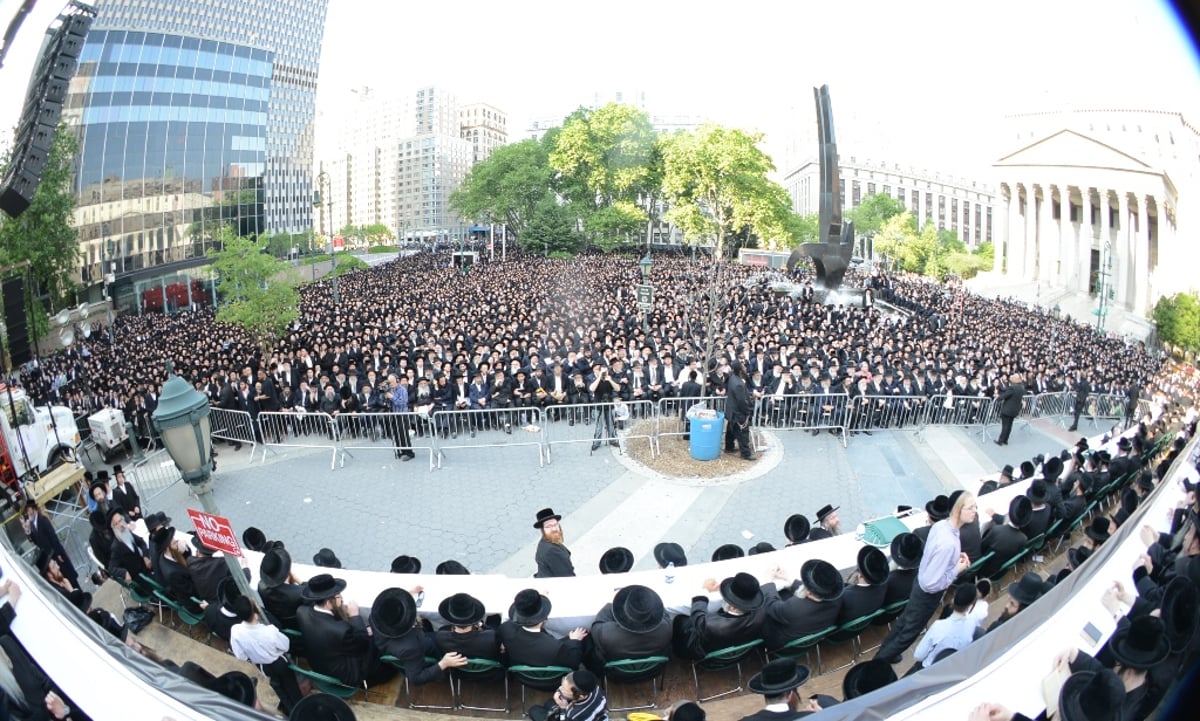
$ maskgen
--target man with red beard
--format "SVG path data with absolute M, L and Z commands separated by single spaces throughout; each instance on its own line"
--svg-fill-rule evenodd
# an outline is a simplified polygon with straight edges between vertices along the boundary
M 561 516 L 554 513 L 550 507 L 538 511 L 534 527 L 542 531 L 542 537 L 537 546 L 535 558 L 537 566 L 536 578 L 573 577 L 575 574 L 569 549 L 564 545 L 562 529 L 559 523 Z

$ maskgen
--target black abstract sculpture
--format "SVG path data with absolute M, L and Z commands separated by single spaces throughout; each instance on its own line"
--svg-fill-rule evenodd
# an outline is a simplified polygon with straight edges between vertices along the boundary
M 818 280 L 827 290 L 839 287 L 851 260 L 854 238 L 852 221 L 843 221 L 839 188 L 838 158 L 828 86 L 824 85 L 814 89 L 818 126 L 820 182 L 819 191 L 819 242 L 803 244 L 792 253 L 786 265 L 790 271 L 803 255 L 811 257 L 815 266 Z

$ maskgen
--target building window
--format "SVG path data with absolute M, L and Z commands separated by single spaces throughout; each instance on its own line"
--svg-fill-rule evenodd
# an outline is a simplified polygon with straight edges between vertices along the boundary
M 867 185 L 867 196 L 874 195 L 876 191 L 875 183 L 869 182 Z
M 861 187 L 858 181 L 852 181 L 852 203 L 853 207 L 857 207 L 861 202 Z

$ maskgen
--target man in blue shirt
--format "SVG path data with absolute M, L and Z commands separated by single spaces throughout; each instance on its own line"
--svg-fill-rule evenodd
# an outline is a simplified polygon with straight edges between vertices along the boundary
M 925 634 L 914 653 L 914 660 L 918 662 L 909 673 L 932 665 L 942 652 L 948 650 L 960 650 L 971 643 L 979 626 L 980 618 L 971 613 L 976 601 L 976 589 L 973 584 L 964 583 L 956 589 L 953 601 L 953 612 L 951 616 L 934 622 Z
M 928 535 L 918 572 L 908 603 L 881 646 L 876 657 L 893 664 L 902 661 L 902 654 L 915 640 L 939 606 L 944 592 L 970 564 L 969 558 L 962 552 L 959 537 L 959 528 L 975 520 L 977 513 L 976 497 L 970 493 L 961 493 L 955 503 L 949 517 L 933 525 Z
M 388 379 L 391 389 L 388 395 L 391 400 L 391 412 L 396 414 L 409 413 L 408 380 L 406 375 L 398 378 L 396 374 L 389 374 Z M 394 424 L 394 441 L 396 448 L 395 453 L 397 458 L 406 461 L 413 459 L 415 455 L 410 443 L 406 418 L 396 416 L 391 419 Z

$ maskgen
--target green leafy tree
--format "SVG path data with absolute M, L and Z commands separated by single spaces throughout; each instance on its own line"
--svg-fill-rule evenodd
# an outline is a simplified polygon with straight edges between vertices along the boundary
M 635 191 L 645 182 L 655 150 L 655 132 L 647 113 L 633 106 L 610 103 L 596 110 L 580 109 L 567 118 L 556 137 L 549 158 L 550 165 L 558 172 L 575 182 L 571 184 L 587 192 L 571 199 L 582 202 L 591 199 L 596 208 L 607 207 L 620 200 L 635 201 Z
M 553 199 L 552 187 L 554 173 L 549 164 L 549 153 L 544 142 L 528 139 L 517 143 L 499 147 L 485 160 L 471 168 L 459 189 L 452 194 L 450 204 L 462 217 L 488 223 L 504 224 L 519 238 L 526 230 L 540 204 Z
M 219 278 L 218 289 L 221 304 L 218 309 L 217 320 L 242 327 L 265 352 L 286 332 L 298 316 L 299 294 L 289 268 L 286 264 L 266 252 L 266 241 L 257 241 L 238 236 L 227 226 L 216 233 L 222 242 L 222 251 L 209 250 L 208 255 Z
M 713 238 L 718 257 L 725 255 L 727 239 L 748 227 L 767 242 L 789 247 L 795 240 L 788 235 L 793 222 L 786 191 L 767 178 L 767 173 L 774 171 L 772 160 L 757 147 L 763 135 L 707 124 L 696 131 L 673 135 L 664 152 L 663 185 L 665 196 L 672 208 L 666 216 L 683 230 L 689 241 Z
M 58 306 L 74 289 L 74 279 L 79 267 L 79 241 L 72 222 L 76 199 L 71 187 L 72 175 L 71 164 L 77 150 L 76 137 L 61 124 L 54 137 L 40 183 L 28 208 L 16 219 L 0 213 L 0 267 L 28 261 L 35 285 L 50 296 L 53 305 Z M 32 331 L 39 337 L 49 331 L 45 309 L 35 301 L 36 288 L 26 287 L 26 317 Z M 10 159 L 6 158 L 3 165 L 7 166 Z
M 518 243 L 525 252 L 552 255 L 556 253 L 573 255 L 583 249 L 583 239 L 577 230 L 577 219 L 569 207 L 560 204 L 552 197 L 546 197 L 533 211 L 524 232 L 517 236 Z
M 847 218 L 853 222 L 855 233 L 862 234 L 877 233 L 886 221 L 904 212 L 905 208 L 902 202 L 883 193 L 875 193 L 864 197 L 859 205 L 846 213 Z
M 395 234 L 385 225 L 380 223 L 374 223 L 366 226 L 362 229 L 368 242 L 371 246 L 388 244 L 394 242 L 396 238 Z
M 267 251 L 273 256 L 280 258 L 285 257 L 290 253 L 294 243 L 293 235 L 283 232 L 279 232 L 270 236 L 266 241 L 266 245 Z
M 994 244 L 990 241 L 985 241 L 971 252 L 982 259 L 986 268 L 992 267 L 994 263 Z
M 939 255 L 948 255 L 954 253 L 965 253 L 967 248 L 954 232 L 946 229 L 937 230 L 937 246 Z
M 1184 293 L 1178 293 L 1172 296 L 1160 298 L 1155 307 L 1153 315 L 1159 336 L 1162 341 L 1193 351 L 1200 351 L 1200 295 L 1195 291 Z
M 943 257 L 946 270 L 964 279 L 970 279 L 982 271 L 990 269 L 991 263 L 979 255 L 968 253 L 951 253 Z
M 815 213 L 811 213 L 806 215 L 794 214 L 791 220 L 791 234 L 797 244 L 811 243 L 819 241 L 819 215 Z

